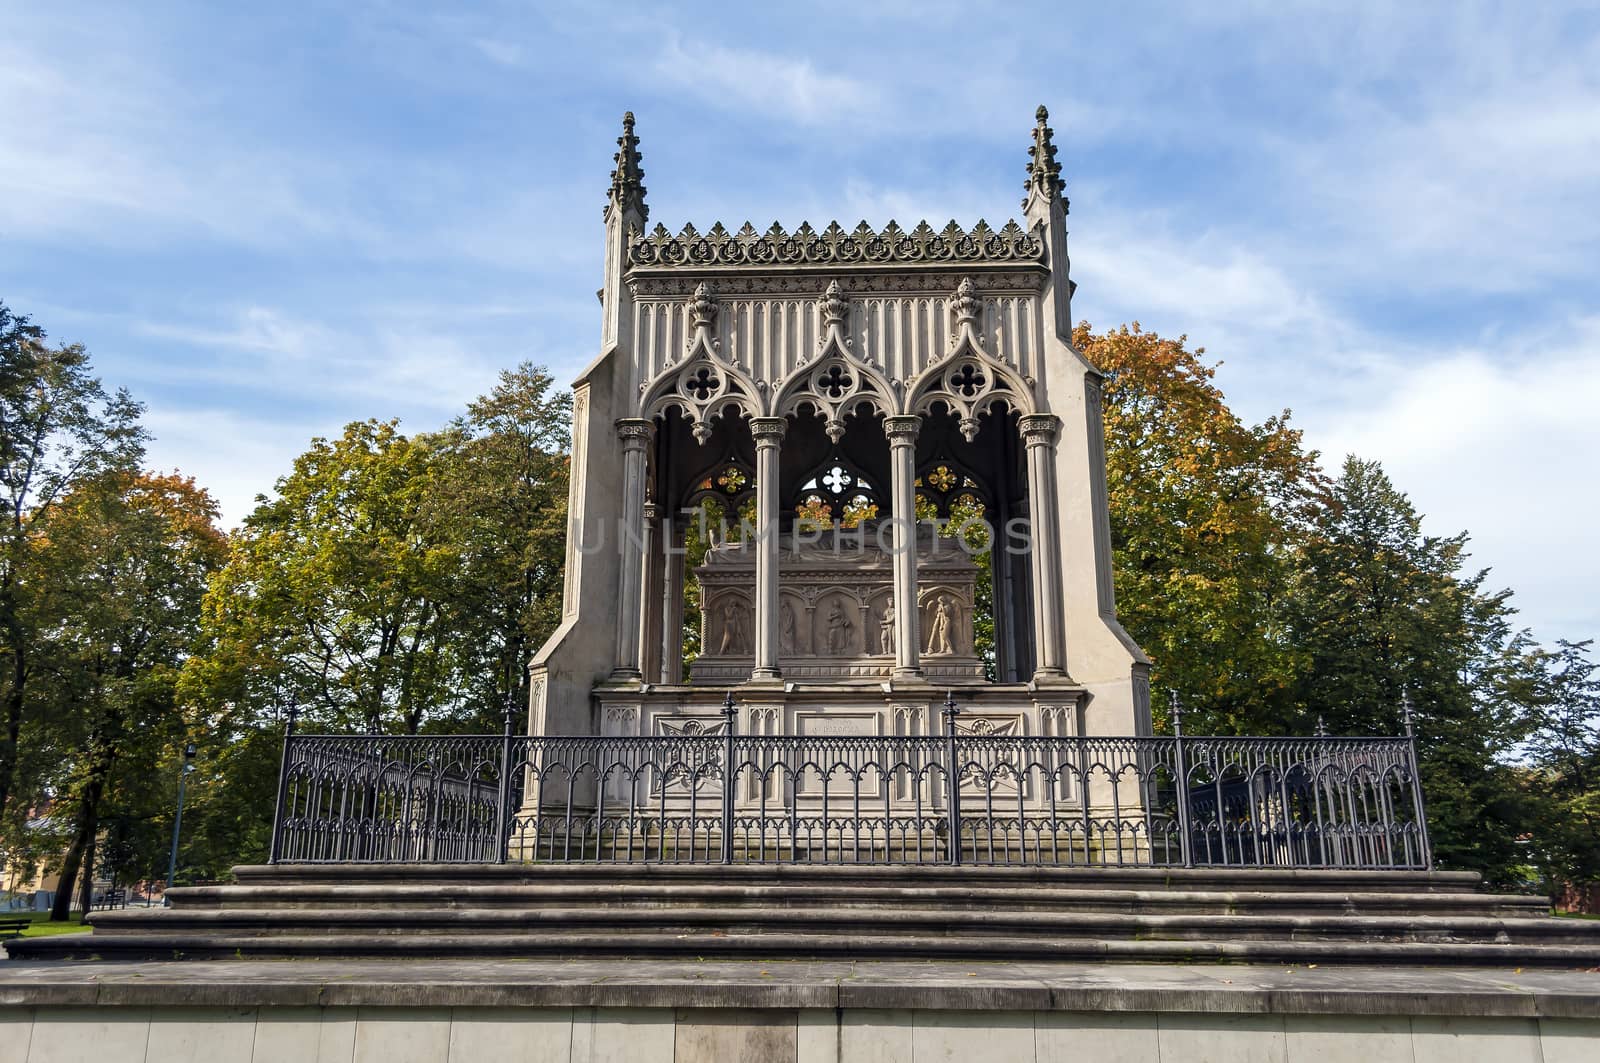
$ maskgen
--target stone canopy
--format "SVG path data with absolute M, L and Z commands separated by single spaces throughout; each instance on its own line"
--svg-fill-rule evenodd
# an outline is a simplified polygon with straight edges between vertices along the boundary
M 1064 185 L 1047 114 L 1040 107 L 1028 154 L 1022 218 L 997 224 L 829 225 L 650 228 L 635 119 L 625 116 L 604 213 L 606 250 L 600 354 L 575 383 L 572 487 L 563 623 L 530 664 L 530 728 L 542 734 L 658 733 L 674 719 L 704 718 L 730 684 L 743 688 L 749 725 L 784 734 L 830 713 L 923 730 L 944 687 L 959 684 L 975 707 L 1015 733 L 1143 733 L 1148 730 L 1148 662 L 1114 618 L 1098 373 L 1072 347 Z M 716 541 L 706 553 L 708 516 L 749 526 L 741 542 Z M 798 534 L 809 526 L 826 530 L 812 542 Z

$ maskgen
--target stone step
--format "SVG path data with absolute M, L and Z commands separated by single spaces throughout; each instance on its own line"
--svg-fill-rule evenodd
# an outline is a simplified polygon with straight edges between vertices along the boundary
M 827 907 L 676 908 L 592 908 L 380 910 L 338 908 L 285 911 L 275 909 L 190 911 L 174 908 L 103 913 L 92 918 L 96 935 L 108 938 L 155 934 L 213 934 L 259 938 L 277 935 L 519 935 L 576 932 L 769 935 L 787 933 L 879 936 L 1072 936 L 1095 939 L 1178 940 L 1319 940 L 1586 945 L 1600 965 L 1600 924 L 1577 920 L 1415 916 L 1325 916 L 1178 914 L 1172 915 L 909 908 L 888 911 Z
M 1027 865 L 911 865 L 752 863 L 742 864 L 692 863 L 637 863 L 445 864 L 307 864 L 245 865 L 232 869 L 239 885 L 503 884 L 678 883 L 768 883 L 775 884 L 949 886 L 1031 885 L 1053 889 L 1191 889 L 1221 891 L 1319 892 L 1394 891 L 1410 893 L 1460 893 L 1480 889 L 1482 877 L 1473 872 L 1243 868 L 1070 867 Z
M 740 957 L 774 962 L 791 959 L 947 959 L 977 964 L 994 960 L 1067 960 L 1113 962 L 1194 962 L 1408 966 L 1469 966 L 1586 969 L 1600 965 L 1600 952 L 1592 946 L 1489 943 L 1266 940 L 1134 940 L 1028 934 L 987 934 L 967 937 L 938 934 L 900 934 L 671 932 L 634 930 L 627 932 L 567 932 L 543 934 L 341 934 L 288 934 L 258 937 L 220 933 L 150 933 L 121 937 L 92 934 L 22 939 L 7 945 L 17 958 L 128 960 L 177 959 L 379 957 L 398 959 L 430 958 L 643 957 Z
M 863 884 L 743 884 L 609 881 L 589 883 L 438 884 L 338 885 L 331 884 L 251 885 L 175 888 L 169 896 L 174 908 L 185 911 L 338 907 L 371 909 L 528 908 L 667 908 L 687 905 L 724 908 L 828 906 L 895 911 L 907 906 L 1074 912 L 1262 914 L 1270 913 L 1370 915 L 1399 914 L 1536 918 L 1548 914 L 1548 903 L 1543 897 L 1465 892 L 1445 893 L 1293 891 L 1287 892 L 1179 889 L 1058 889 L 1027 885 L 916 886 Z

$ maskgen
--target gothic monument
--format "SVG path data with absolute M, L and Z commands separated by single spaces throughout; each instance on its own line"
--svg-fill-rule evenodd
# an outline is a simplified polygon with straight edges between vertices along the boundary
M 1148 734 L 1148 661 L 1115 619 L 1098 372 L 1072 347 L 1066 198 L 1045 109 L 1038 108 L 1021 219 L 1004 225 L 826 228 L 650 229 L 633 115 L 625 116 L 604 216 L 606 242 L 600 353 L 576 381 L 563 623 L 530 664 L 531 733 L 629 736 L 716 733 L 727 689 L 737 688 L 740 733 L 826 736 L 937 733 L 939 702 L 958 688 L 962 730 L 1015 735 Z M 700 615 L 686 615 L 686 589 L 693 586 Z M 697 655 L 685 666 L 686 625 Z

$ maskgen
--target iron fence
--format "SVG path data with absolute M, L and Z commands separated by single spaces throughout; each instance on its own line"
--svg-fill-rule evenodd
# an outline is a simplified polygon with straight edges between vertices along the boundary
M 737 735 L 731 702 L 720 733 L 655 737 L 532 737 L 513 735 L 509 716 L 501 736 L 300 736 L 287 726 L 270 858 L 278 863 L 616 862 L 984 864 L 1425 869 L 1431 865 L 1414 738 L 1234 738 L 1182 736 L 1152 737 L 1004 737 L 958 733 L 954 706 L 946 708 L 944 734 L 928 736 Z

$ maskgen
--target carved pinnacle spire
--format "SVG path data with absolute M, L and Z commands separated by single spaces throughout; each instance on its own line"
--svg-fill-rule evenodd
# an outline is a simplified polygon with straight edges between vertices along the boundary
M 1033 143 L 1029 150 L 1030 161 L 1027 166 L 1026 196 L 1023 202 L 1024 209 L 1035 194 L 1041 195 L 1047 202 L 1064 191 L 1064 182 L 1061 177 L 1061 167 L 1056 158 L 1056 148 L 1052 140 L 1053 131 L 1048 125 L 1048 110 L 1041 104 L 1036 111 L 1036 125 L 1033 131 Z M 1062 195 L 1063 210 L 1067 207 L 1066 197 Z
M 630 111 L 623 116 L 623 134 L 616 140 L 620 150 L 614 156 L 615 167 L 611 174 L 607 211 L 614 204 L 625 210 L 631 207 L 637 210 L 642 220 L 648 218 L 648 211 L 645 201 L 646 189 L 642 182 L 644 172 L 640 166 L 641 156 L 638 150 L 639 139 L 634 135 L 634 114 Z

